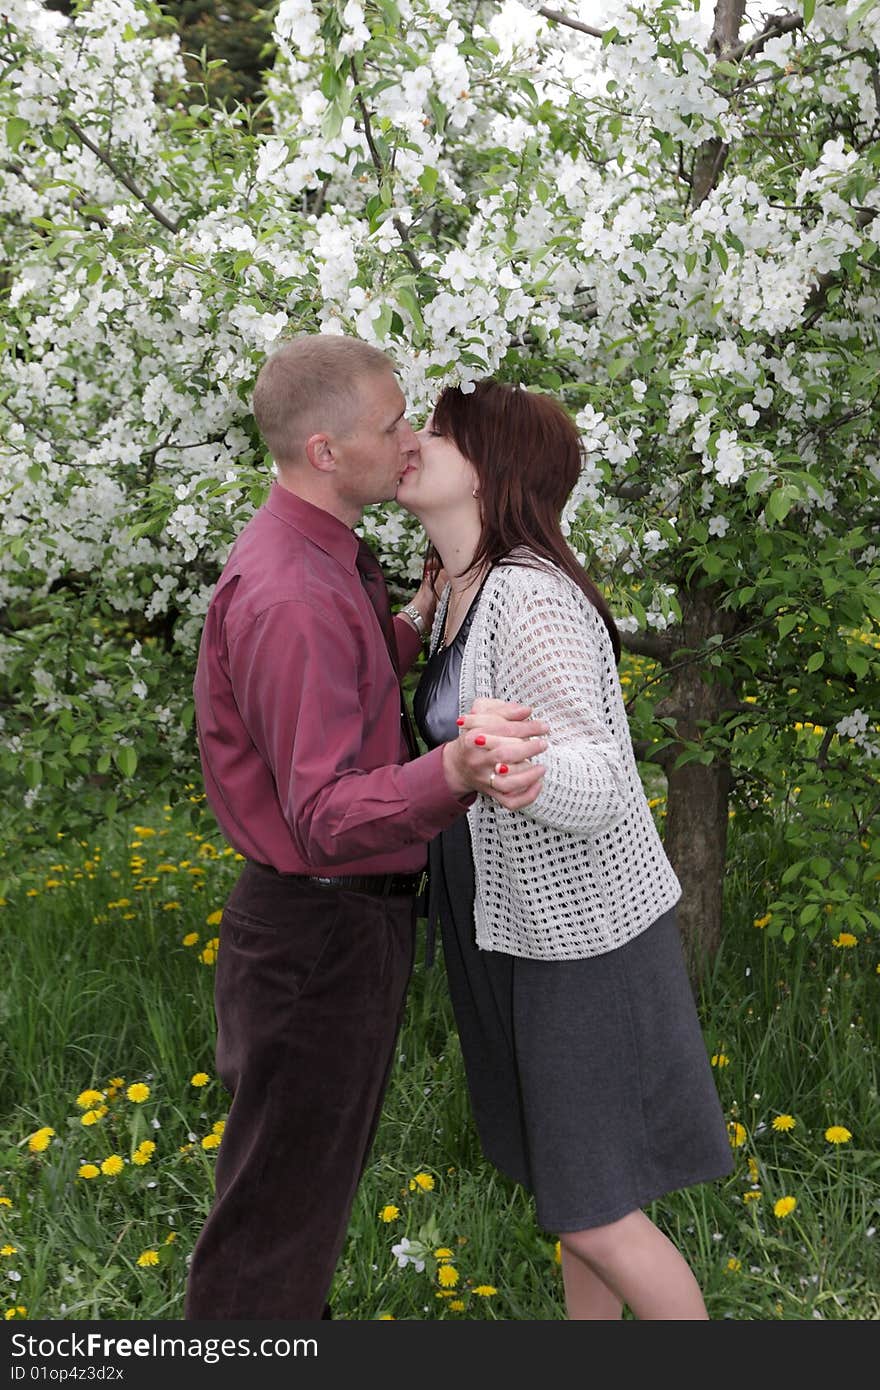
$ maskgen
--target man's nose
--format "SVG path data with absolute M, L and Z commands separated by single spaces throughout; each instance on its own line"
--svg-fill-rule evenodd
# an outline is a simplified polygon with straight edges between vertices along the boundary
M 416 454 L 420 452 L 420 442 L 418 436 L 409 422 L 405 420 L 403 423 L 404 427 L 401 436 L 401 452 L 406 455 Z

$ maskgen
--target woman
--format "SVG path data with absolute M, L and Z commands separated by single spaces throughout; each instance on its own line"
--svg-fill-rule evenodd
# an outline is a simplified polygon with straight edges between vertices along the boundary
M 656 831 L 637 772 L 616 667 L 620 643 L 610 610 L 563 539 L 559 516 L 582 466 L 577 431 L 563 408 L 548 397 L 485 380 L 468 395 L 453 387 L 443 392 L 420 438 L 421 455 L 402 477 L 396 499 L 421 521 L 450 580 L 435 618 L 430 657 L 415 698 L 415 718 L 428 745 L 467 734 L 475 719 L 461 715 L 478 697 L 522 701 L 551 726 L 538 799 L 517 810 L 516 774 L 498 762 L 485 795 L 431 845 L 432 898 L 441 922 L 446 965 L 477 1127 L 486 1158 L 534 1193 L 540 1225 L 560 1235 L 567 1311 L 575 1319 L 618 1318 L 625 1302 L 637 1318 L 701 1319 L 707 1316 L 700 1289 L 685 1259 L 640 1208 L 669 1191 L 730 1173 L 730 1148 L 684 965 L 673 909 L 682 891 Z

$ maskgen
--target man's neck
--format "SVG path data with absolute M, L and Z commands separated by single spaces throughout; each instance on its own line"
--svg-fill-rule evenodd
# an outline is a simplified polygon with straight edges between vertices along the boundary
M 320 480 L 311 478 L 307 475 L 276 469 L 275 480 L 280 487 L 312 505 L 327 512 L 350 528 L 358 524 L 363 514 L 362 510 L 339 498 L 332 489 L 322 485 Z

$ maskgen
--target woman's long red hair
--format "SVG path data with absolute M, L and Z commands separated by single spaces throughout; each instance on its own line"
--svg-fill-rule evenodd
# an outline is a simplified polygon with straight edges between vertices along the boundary
M 483 527 L 472 565 L 493 567 L 503 560 L 528 565 L 528 559 L 509 560 L 513 549 L 523 547 L 562 569 L 596 607 L 606 625 L 618 662 L 621 651 L 620 637 L 607 602 L 568 546 L 561 530 L 561 514 L 582 467 L 581 443 L 575 425 L 563 407 L 549 396 L 484 379 L 468 394 L 455 387 L 445 388 L 434 407 L 432 426 L 439 434 L 450 438 L 476 469 Z

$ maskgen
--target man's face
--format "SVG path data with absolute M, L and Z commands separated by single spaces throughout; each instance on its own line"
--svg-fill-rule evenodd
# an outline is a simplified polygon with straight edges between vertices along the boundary
M 390 370 L 363 377 L 359 389 L 360 404 L 356 416 L 356 424 L 350 433 L 333 439 L 332 445 L 336 466 L 336 478 L 340 500 L 356 509 L 394 498 L 400 478 L 412 457 L 418 455 L 419 445 L 416 435 L 405 417 L 406 401 L 394 375 Z

